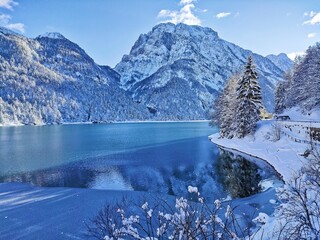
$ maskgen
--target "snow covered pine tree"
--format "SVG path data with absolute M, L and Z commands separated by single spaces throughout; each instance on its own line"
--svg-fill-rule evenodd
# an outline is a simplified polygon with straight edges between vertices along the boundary
M 238 82 L 237 93 L 237 105 L 235 117 L 234 122 L 235 136 L 242 138 L 249 134 L 253 133 L 255 130 L 257 122 L 261 119 L 260 114 L 260 109 L 262 108 L 261 97 L 261 89 L 258 82 L 258 76 L 253 61 L 252 56 L 249 56 L 243 75 L 239 78 Z

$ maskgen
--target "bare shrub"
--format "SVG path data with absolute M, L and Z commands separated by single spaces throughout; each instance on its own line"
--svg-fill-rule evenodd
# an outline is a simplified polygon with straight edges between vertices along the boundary
M 299 173 L 290 184 L 286 184 L 284 188 L 280 190 L 278 196 L 283 202 L 278 209 L 277 216 L 281 219 L 284 224 L 279 234 L 279 239 L 319 239 L 320 233 L 320 194 L 319 190 L 320 184 L 320 158 L 319 149 L 312 147 L 311 158 L 309 163 Z
M 189 186 L 188 191 L 196 196 L 198 202 L 191 202 L 183 198 L 177 198 L 174 204 L 170 204 L 166 201 L 160 198 L 154 199 L 138 204 L 131 203 L 129 207 L 121 204 L 116 206 L 106 205 L 104 209 L 99 212 L 96 218 L 92 220 L 90 225 L 87 226 L 89 234 L 98 239 L 105 239 L 109 240 L 122 239 L 183 239 L 187 240 L 204 239 L 243 239 L 250 236 L 250 228 L 245 225 L 241 218 L 234 213 L 234 208 L 229 205 L 224 207 L 218 199 L 211 205 L 206 204 L 202 196 L 198 193 L 197 188 Z

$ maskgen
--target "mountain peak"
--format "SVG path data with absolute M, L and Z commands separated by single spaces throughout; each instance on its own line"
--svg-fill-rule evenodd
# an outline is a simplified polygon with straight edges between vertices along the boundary
M 158 31 L 165 32 L 172 32 L 179 31 L 177 32 L 186 31 L 193 35 L 195 34 L 204 33 L 209 33 L 217 36 L 218 38 L 218 33 L 216 32 L 212 29 L 208 27 L 204 27 L 196 25 L 189 25 L 182 23 L 175 24 L 170 22 L 166 22 L 168 23 L 161 23 L 152 28 L 152 32 Z
M 275 65 L 285 72 L 291 69 L 293 65 L 293 62 L 285 53 L 281 53 L 277 55 L 271 54 L 265 57 L 272 61 Z
M 235 72 L 242 70 L 249 54 L 253 54 L 260 76 L 259 80 L 264 91 L 263 99 L 268 111 L 272 110 L 274 102 L 273 93 L 276 83 L 281 79 L 283 71 L 268 59 L 221 39 L 215 31 L 208 27 L 194 26 L 183 24 L 162 23 L 157 25 L 149 32 L 140 36 L 131 49 L 130 53 L 122 58 L 121 62 L 116 65 L 115 69 L 120 75 L 120 84 L 122 88 L 128 91 L 135 100 L 157 109 L 157 114 L 164 114 L 182 119 L 187 119 L 185 109 L 191 112 L 189 116 L 199 119 L 205 118 L 210 110 L 213 101 L 221 91 L 229 77 Z M 174 99 L 171 103 L 170 98 Z
M 38 36 L 37 38 L 44 38 L 59 39 L 66 39 L 63 35 L 57 32 L 48 32 L 44 34 Z
M 275 57 L 285 59 L 289 58 L 287 54 L 283 53 L 279 53 L 278 55 L 274 54 L 270 54 L 266 56 L 267 58 L 269 57 L 273 58 L 271 57 Z

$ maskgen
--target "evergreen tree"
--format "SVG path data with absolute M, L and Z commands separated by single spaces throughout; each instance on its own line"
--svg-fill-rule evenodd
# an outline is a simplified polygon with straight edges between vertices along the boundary
M 253 60 L 251 56 L 249 56 L 244 72 L 242 76 L 238 81 L 237 93 L 237 106 L 234 123 L 235 135 L 240 138 L 244 137 L 249 134 L 253 133 L 255 130 L 257 121 L 261 120 L 260 114 L 260 110 L 262 106 L 261 101 L 261 89 L 257 81 L 258 77 Z
M 285 108 L 285 86 L 284 82 L 279 82 L 277 85 L 275 93 L 275 113 L 279 114 L 283 112 Z
M 295 67 L 292 79 L 292 84 L 290 89 L 287 95 L 287 101 L 286 103 L 287 107 L 299 107 L 303 110 L 309 111 L 315 108 L 320 108 L 320 52 L 320 43 L 318 43 L 306 50 L 306 55 L 302 58 L 298 62 Z
M 286 106 L 288 90 L 290 89 L 291 85 L 292 76 L 292 72 L 290 71 L 284 74 L 284 81 L 278 83 L 275 93 L 275 113 L 281 114 L 279 113 L 281 113 L 285 110 Z
M 233 123 L 236 107 L 236 93 L 237 81 L 240 75 L 236 74 L 231 76 L 224 89 L 222 93 L 216 100 L 214 104 L 215 110 L 213 117 L 213 119 L 211 123 L 218 125 L 220 129 L 220 136 L 223 137 L 232 138 L 233 136 Z

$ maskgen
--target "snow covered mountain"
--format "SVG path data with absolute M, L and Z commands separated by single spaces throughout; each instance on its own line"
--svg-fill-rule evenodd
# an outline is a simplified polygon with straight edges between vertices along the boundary
M 269 110 L 273 110 L 274 100 L 274 89 L 277 82 L 282 78 L 283 70 L 270 60 L 219 38 L 217 33 L 209 28 L 179 24 L 166 23 L 157 25 L 147 34 L 142 34 L 133 46 L 129 55 L 125 55 L 120 63 L 113 69 L 107 66 L 99 66 L 76 44 L 72 42 L 59 33 L 47 33 L 31 39 L 4 28 L 0 28 L 0 124 L 11 123 L 38 124 L 45 123 L 78 122 L 89 121 L 93 122 L 127 120 L 173 120 L 206 119 L 212 107 L 213 100 L 223 88 L 227 79 L 235 72 L 241 71 L 249 55 L 253 55 L 260 76 L 259 81 L 263 90 L 263 101 Z
M 289 58 L 288 57 L 285 53 L 281 53 L 277 55 L 270 54 L 270 55 L 265 56 L 270 60 L 277 66 L 282 70 L 285 72 L 286 72 L 291 69 L 292 69 L 294 62 Z
M 125 55 L 115 69 L 121 75 L 120 82 L 123 88 L 130 92 L 134 99 L 147 105 L 156 118 L 181 119 L 197 119 L 206 118 L 214 99 L 223 88 L 230 75 L 238 71 L 242 71 L 248 56 L 253 55 L 260 76 L 259 81 L 263 91 L 263 101 L 269 110 L 273 110 L 274 100 L 274 89 L 276 84 L 282 77 L 283 71 L 270 60 L 262 56 L 255 54 L 236 45 L 223 40 L 212 29 L 198 26 L 191 26 L 183 24 L 162 23 L 154 27 L 149 33 L 141 35 L 132 48 L 129 55 Z
M 30 39 L 12 32 L 0 27 L 0 123 L 18 123 L 31 124 L 92 121 L 107 121 L 149 118 L 149 113 L 146 107 L 134 102 L 128 94 L 118 86 L 120 75 L 110 68 L 97 65 L 79 46 L 57 33 L 47 33 L 34 39 Z

